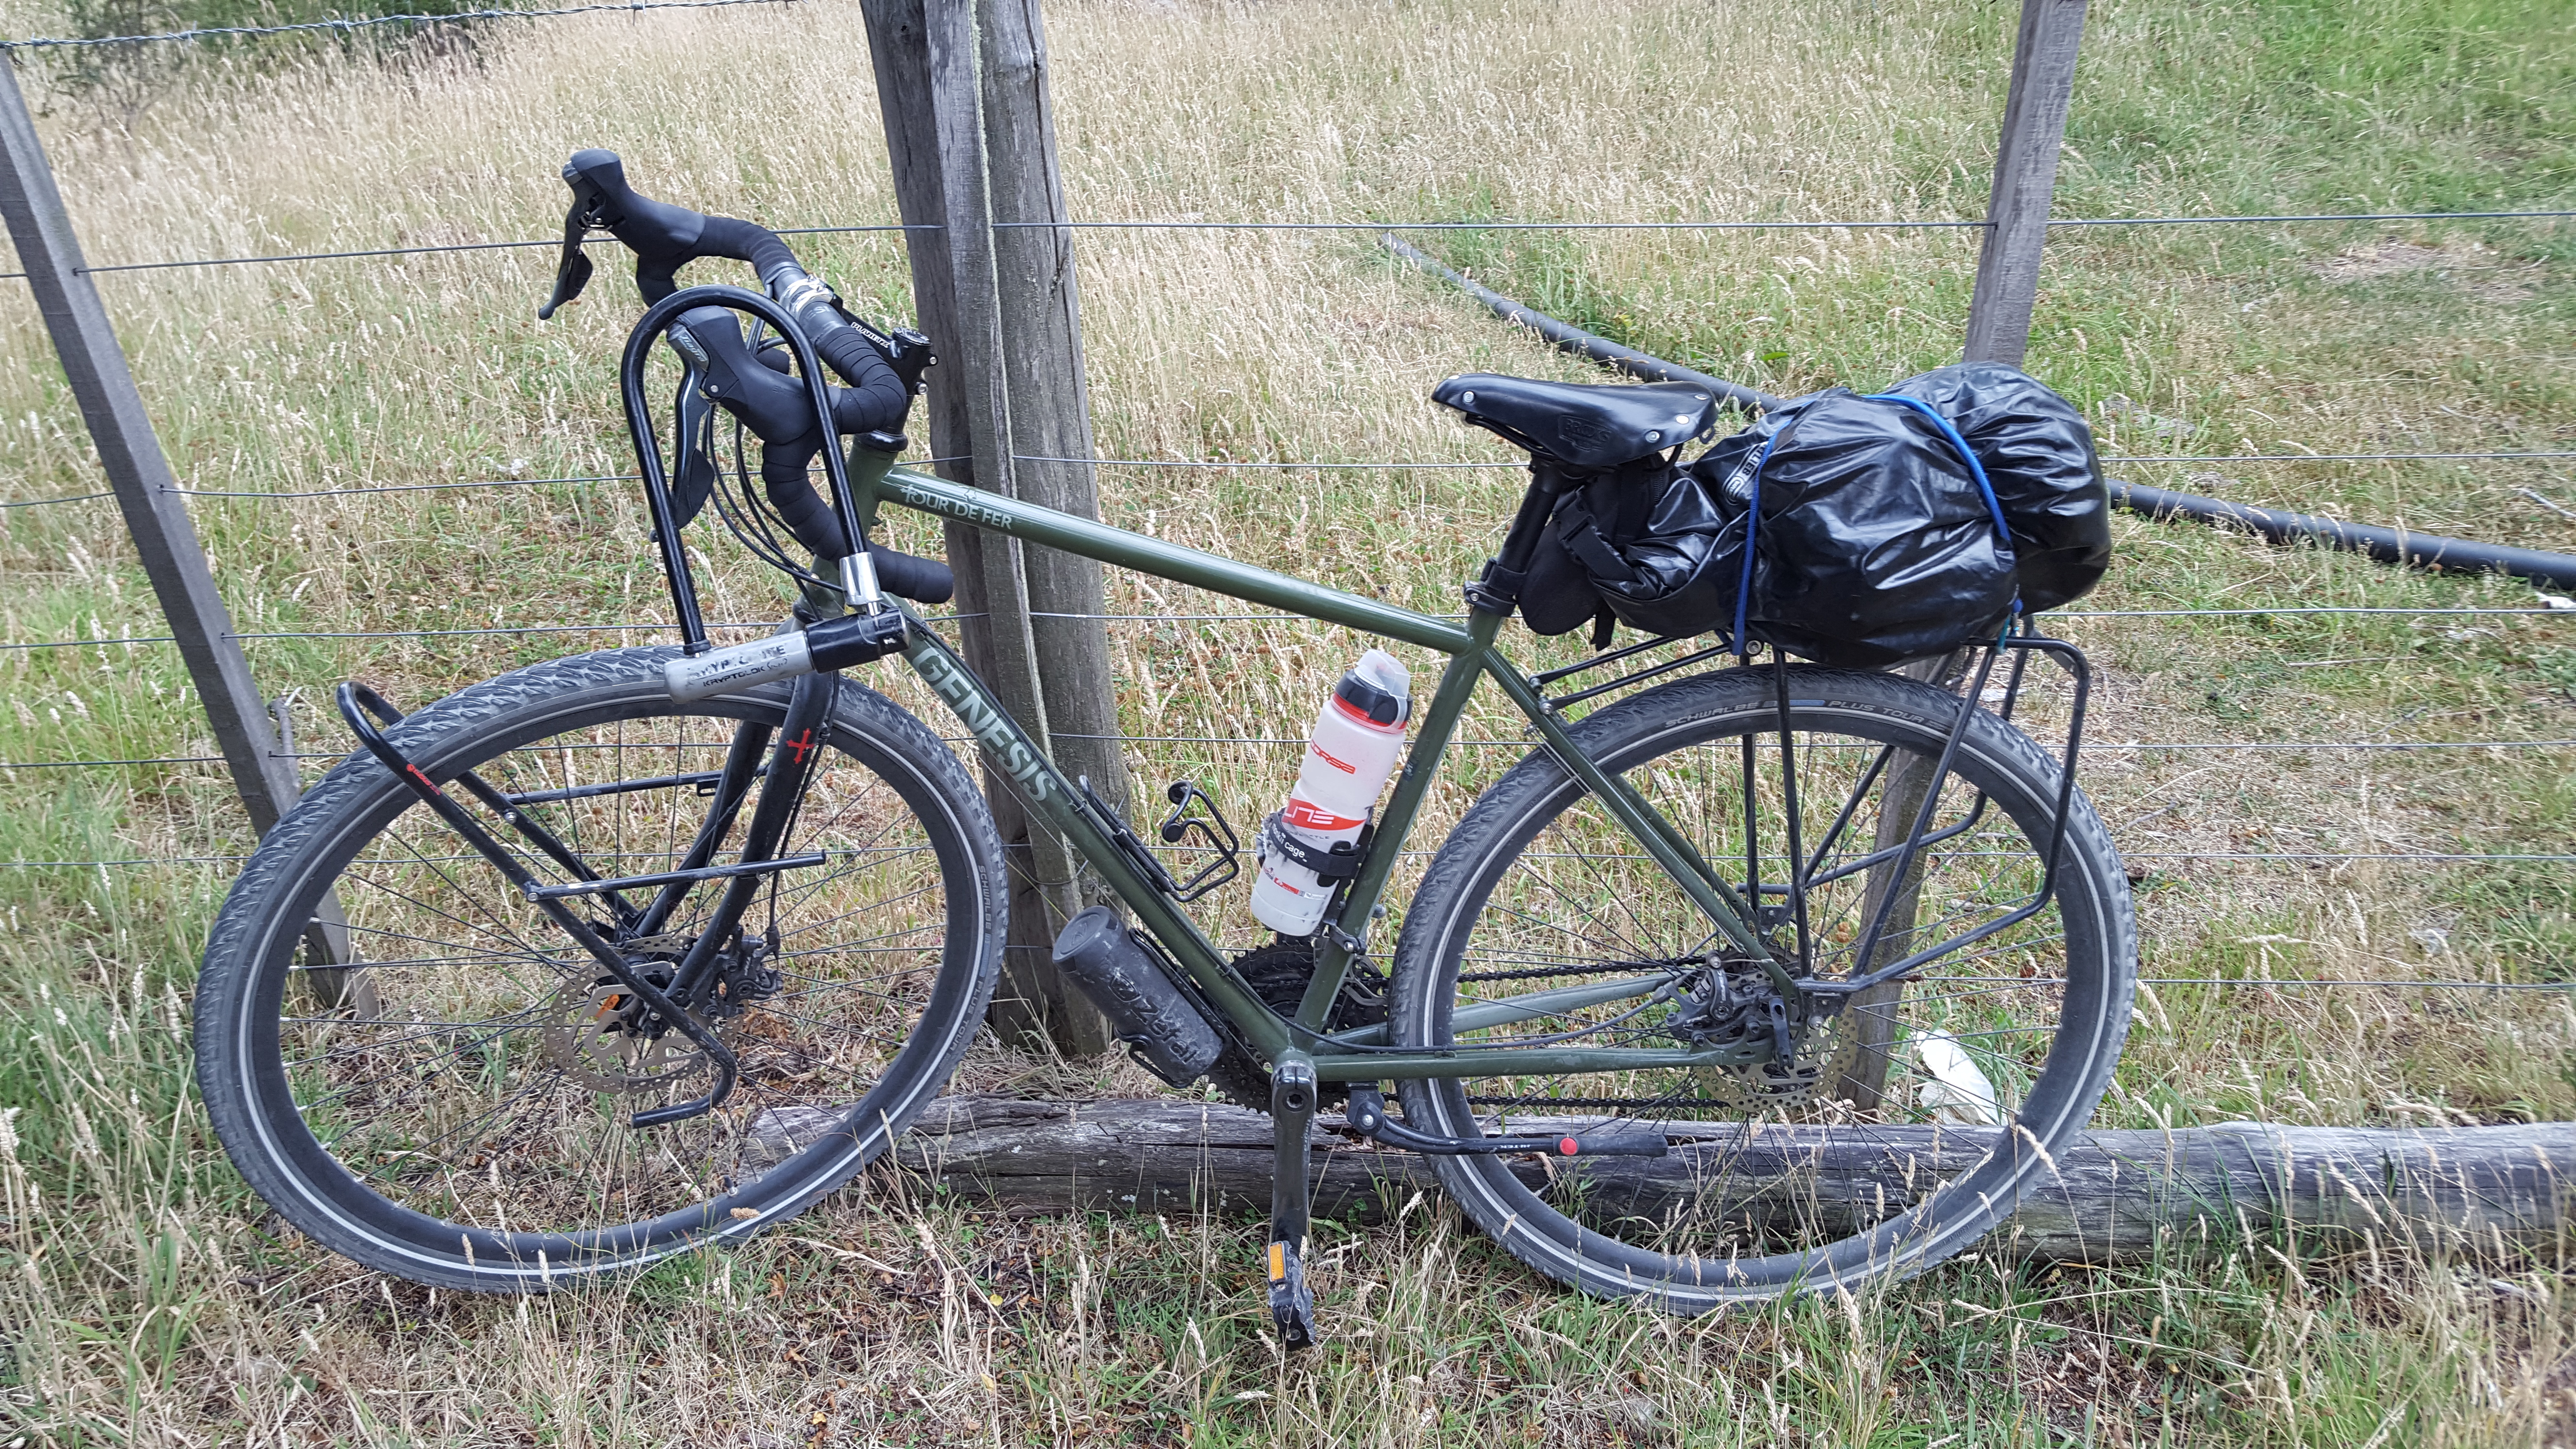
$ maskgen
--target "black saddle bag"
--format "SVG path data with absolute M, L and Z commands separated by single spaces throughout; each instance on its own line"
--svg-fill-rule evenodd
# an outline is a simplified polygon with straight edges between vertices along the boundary
M 2089 429 L 2073 407 L 2032 377 L 1999 364 L 1963 364 L 1924 374 L 1871 397 L 1836 388 L 1797 400 L 1715 446 L 1684 470 L 1656 455 L 1587 481 L 1559 501 L 1522 592 L 1523 616 L 1537 633 L 1557 635 L 1593 620 L 1596 646 L 1607 644 L 1613 619 L 1649 633 L 1686 635 L 1719 630 L 1837 666 L 1877 668 L 1992 638 L 2013 610 L 2053 608 L 2089 591 L 2110 561 L 2109 503 Z
M 1727 625 L 1734 604 L 1734 582 L 1714 565 L 1729 525 L 1695 478 L 1659 453 L 1600 475 L 1568 491 L 1557 503 L 1521 592 L 1523 620 L 1538 634 L 1555 635 L 1595 622 L 1597 647 L 1606 644 L 1612 620 L 1655 635 L 1693 635 Z

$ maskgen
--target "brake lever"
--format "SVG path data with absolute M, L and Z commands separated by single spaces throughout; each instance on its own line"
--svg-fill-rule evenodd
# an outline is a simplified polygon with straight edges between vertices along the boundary
M 716 480 L 712 430 L 716 404 L 703 393 L 704 372 L 692 364 L 686 365 L 674 400 L 675 436 L 678 443 L 677 467 L 668 484 L 676 524 L 684 526 L 695 518 L 709 500 Z
M 669 295 L 673 288 L 672 272 L 688 259 L 708 220 L 702 214 L 638 197 L 627 184 L 620 161 L 612 151 L 589 149 L 574 153 L 559 173 L 572 194 L 554 293 L 538 314 L 541 321 L 578 296 L 594 270 L 580 244 L 592 229 L 610 230 L 636 254 L 638 286 L 648 302 Z
M 538 321 L 549 320 L 559 308 L 577 299 L 595 269 L 582 245 L 590 227 L 591 205 L 577 194 L 576 201 L 566 215 L 561 253 L 552 294 L 538 311 Z

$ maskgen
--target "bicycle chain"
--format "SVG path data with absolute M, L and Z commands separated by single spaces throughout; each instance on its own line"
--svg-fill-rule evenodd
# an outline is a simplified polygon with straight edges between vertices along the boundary
M 1672 958 L 1652 961 L 1592 963 L 1549 968 L 1534 968 L 1520 971 L 1461 973 L 1456 979 L 1461 983 L 1537 979 L 1608 974 L 1614 972 L 1648 970 L 1670 972 L 1703 964 L 1698 958 Z
M 1727 1104 L 1680 1098 L 1542 1098 L 1469 1095 L 1465 1100 L 1471 1105 L 1527 1108 L 1540 1105 L 1593 1107 L 1642 1110 L 1649 1109 L 1680 1110 L 1696 1109 L 1727 1110 Z

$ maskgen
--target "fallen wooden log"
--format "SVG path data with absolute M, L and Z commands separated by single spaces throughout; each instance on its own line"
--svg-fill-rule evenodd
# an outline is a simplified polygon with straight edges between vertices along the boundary
M 2391 1130 L 2227 1124 L 2199 1129 L 2092 1132 L 2056 1160 L 1992 1244 L 2021 1258 L 2128 1263 L 2261 1235 L 2359 1247 L 2365 1240 L 2448 1253 L 2536 1249 L 2553 1258 L 2567 1246 L 2576 1196 L 2576 1124 Z M 895 1151 L 902 1173 L 944 1186 L 951 1198 L 1010 1210 L 1261 1213 L 1268 1207 L 1272 1131 L 1267 1117 L 1227 1105 L 1154 1099 L 1063 1103 L 961 1095 L 937 1101 Z M 1925 1126 L 1872 1129 L 1866 1138 L 1809 1127 L 1676 1124 L 1674 1153 L 1665 1159 L 1591 1158 L 1580 1163 L 1594 1208 L 1661 1218 L 1676 1210 L 1804 1218 L 1904 1206 L 1919 1187 L 1982 1156 L 1999 1128 Z M 1431 1163 L 1317 1125 L 1317 1215 L 1364 1222 L 1402 1209 L 1415 1193 L 1436 1194 Z M 1518 1165 L 1535 1185 L 1552 1166 L 1533 1160 Z

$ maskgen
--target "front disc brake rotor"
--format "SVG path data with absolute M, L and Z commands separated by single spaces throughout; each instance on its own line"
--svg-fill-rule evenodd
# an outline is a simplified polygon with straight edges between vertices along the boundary
M 572 1085 L 595 1092 L 621 1096 L 650 1090 L 702 1069 L 705 1054 L 675 1030 L 652 1038 L 636 1028 L 644 1012 L 640 1001 L 618 983 L 578 981 L 567 982 L 550 1002 L 540 1034 L 542 1049 Z

